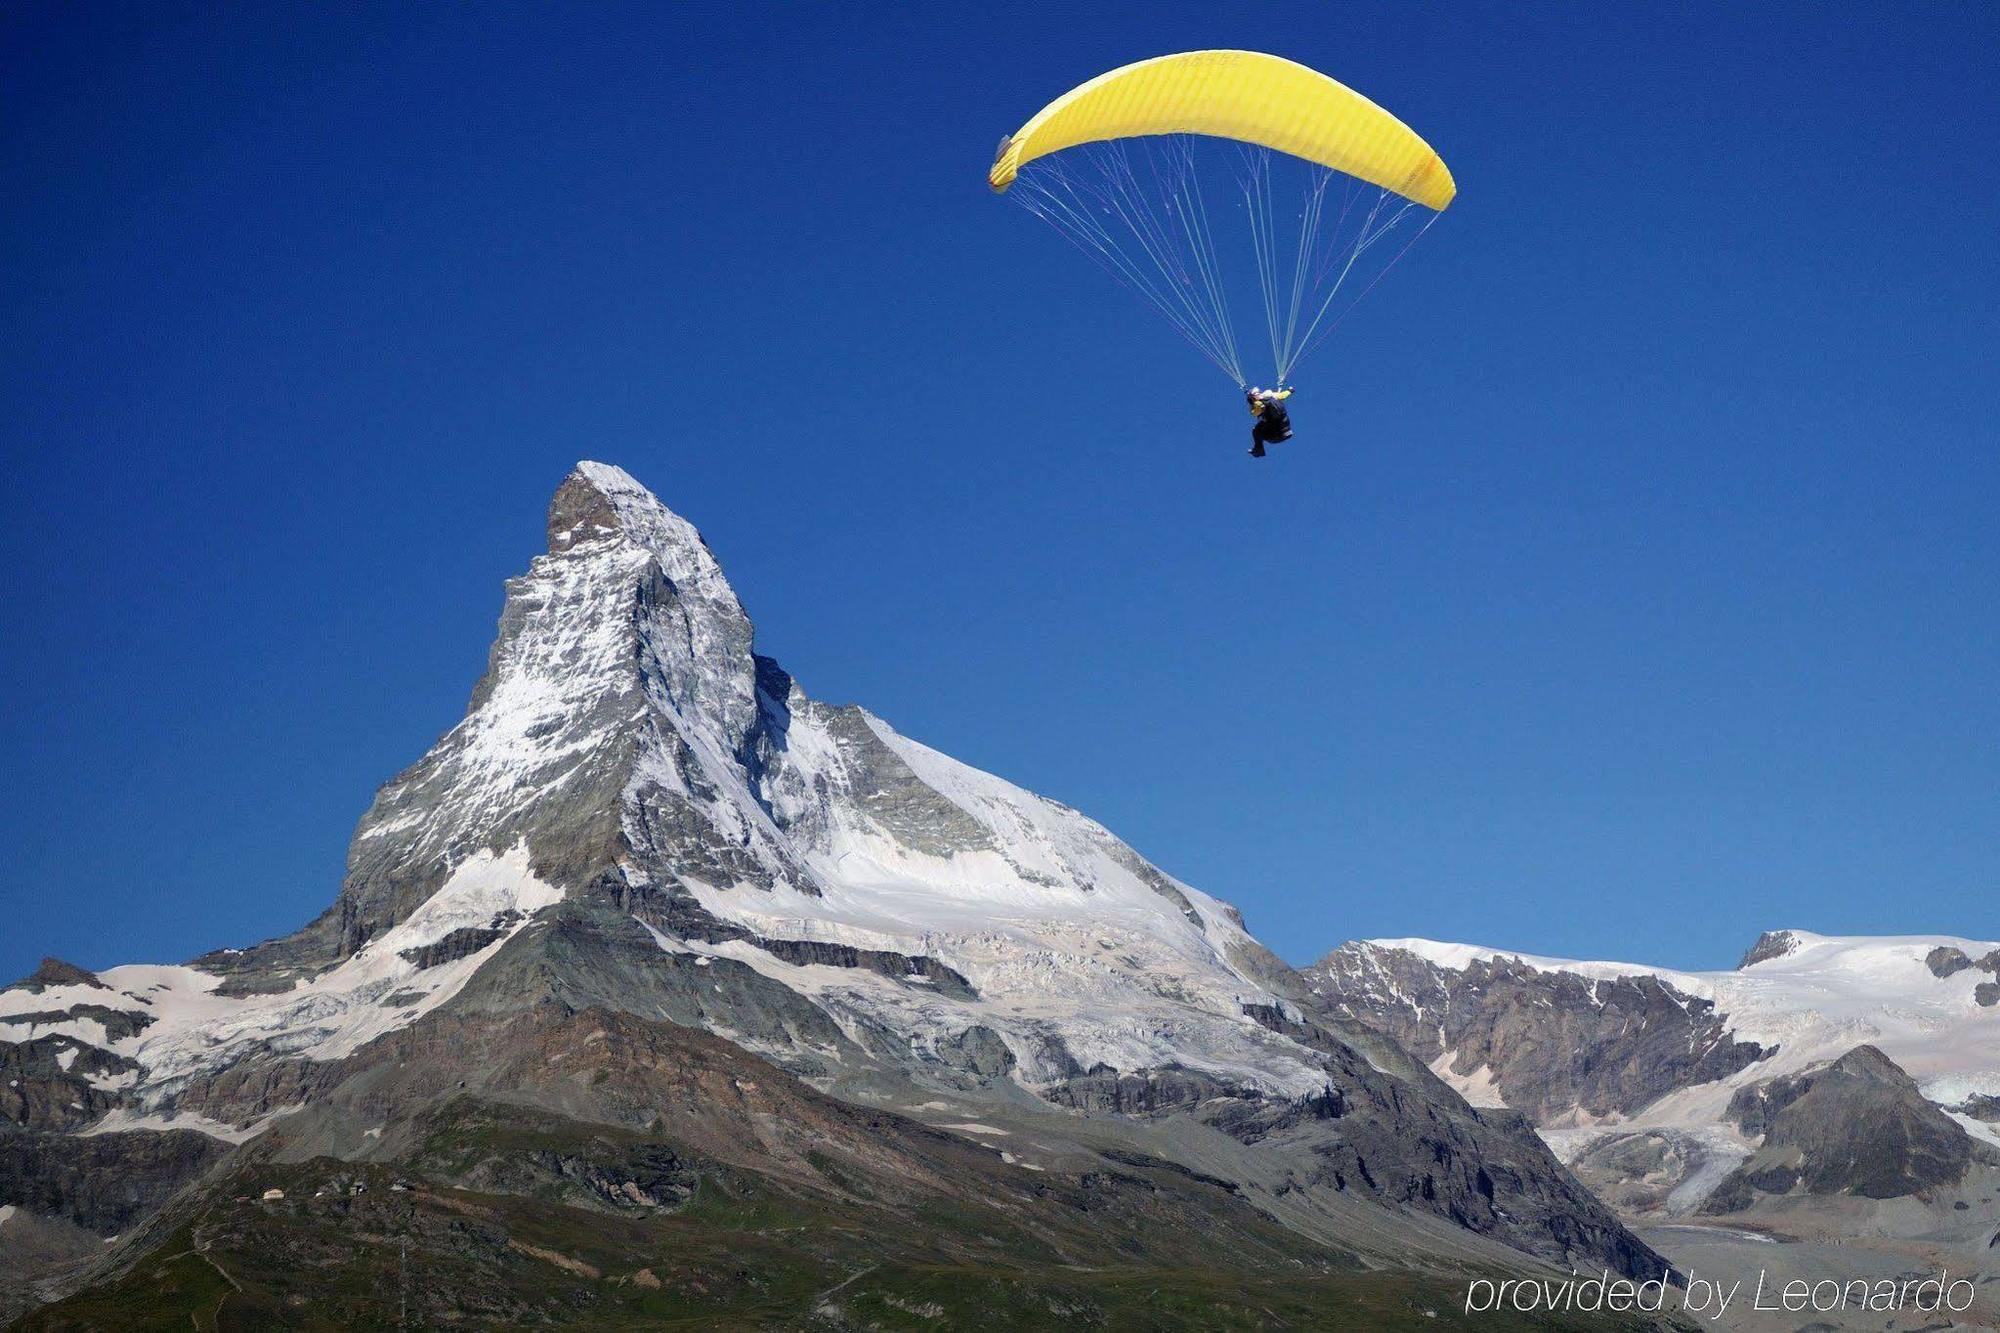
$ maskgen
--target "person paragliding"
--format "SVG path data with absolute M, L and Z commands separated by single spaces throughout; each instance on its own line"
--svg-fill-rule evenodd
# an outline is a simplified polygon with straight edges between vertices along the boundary
M 1313 68 L 1273 55 L 1246 50 L 1204 50 L 1150 58 L 1100 74 L 1050 102 L 1001 142 L 987 177 L 990 188 L 1024 206 L 1156 308 L 1176 332 L 1231 379 L 1255 416 L 1251 456 L 1292 435 L 1287 407 L 1295 366 L 1322 342 L 1454 199 L 1457 185 L 1442 159 L 1415 131 L 1373 101 Z M 1268 338 L 1273 389 L 1252 387 L 1244 362 Z
M 1251 434 L 1252 444 L 1248 452 L 1253 457 L 1265 457 L 1267 444 L 1284 442 L 1292 437 L 1289 413 L 1285 403 L 1294 392 L 1292 388 L 1268 389 L 1253 387 L 1246 391 L 1246 399 L 1250 412 L 1255 419 Z

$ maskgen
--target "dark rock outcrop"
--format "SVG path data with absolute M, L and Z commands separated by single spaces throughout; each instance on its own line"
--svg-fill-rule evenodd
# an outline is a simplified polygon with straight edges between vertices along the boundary
M 1739 971 L 1768 960 L 1788 955 L 1797 948 L 1798 942 L 1794 932 L 1786 930 L 1764 932 L 1736 965 Z
M 2000 1095 L 1975 1094 L 1955 1108 L 1959 1113 L 1990 1123 L 2000 1123 Z
M 1938 946 L 1930 951 L 1925 960 L 1926 967 L 1938 978 L 1944 979 L 1975 966 L 1973 960 L 1959 948 L 1947 946 Z
M 1256 1098 L 1256 1093 L 1201 1072 L 1173 1066 L 1126 1072 L 1101 1065 L 1041 1091 L 1044 1098 L 1054 1104 L 1090 1113 L 1146 1116 L 1194 1106 L 1212 1099 Z
M 1315 997 L 1302 986 L 1294 990 L 1288 1006 L 1245 1005 L 1246 1014 L 1264 1027 L 1318 1051 L 1324 1056 L 1328 1083 L 1310 1097 L 1219 1096 L 1198 1108 L 1195 1115 L 1239 1140 L 1288 1154 L 1309 1153 L 1317 1165 L 1299 1183 L 1369 1196 L 1401 1208 L 1426 1212 L 1564 1265 L 1585 1253 L 1606 1253 L 1617 1271 L 1657 1276 L 1666 1265 L 1560 1165 L 1524 1114 L 1504 1108 L 1472 1108 L 1404 1050 L 1337 1016 L 1321 1015 L 1312 1006 Z
M 929 983 L 940 993 L 960 999 L 977 999 L 977 992 L 962 975 L 933 958 L 880 950 L 868 950 L 826 941 L 771 939 L 752 936 L 750 943 L 794 965 L 817 965 L 866 970 L 899 980 L 918 978 Z
M 0 1198 L 36 1214 L 62 1217 L 102 1236 L 120 1233 L 158 1208 L 174 1191 L 197 1176 L 226 1151 L 228 1145 L 199 1132 L 181 1130 L 160 1132 L 137 1131 L 80 1137 L 29 1132 L 0 1133 Z
M 427 945 L 401 951 L 400 956 L 414 963 L 421 971 L 460 959 L 478 952 L 507 934 L 505 927 L 462 927 Z
M 75 1131 L 91 1125 L 122 1102 L 122 1094 L 99 1087 L 91 1079 L 112 1079 L 138 1069 L 132 1061 L 65 1036 L 51 1035 L 24 1042 L 0 1042 L 0 1130 L 11 1127 L 43 1131 Z
M 34 1028 L 79 1020 L 90 1020 L 101 1025 L 107 1040 L 115 1042 L 135 1036 L 156 1021 L 155 1016 L 141 1009 L 114 1009 L 102 1004 L 82 1003 L 61 1011 L 34 1011 L 10 1014 L 0 1017 L 0 1028 L 25 1029 L 25 1035 L 34 1036 Z
M 20 989 L 37 994 L 53 987 L 79 985 L 109 990 L 95 974 L 51 956 L 44 958 L 35 972 L 3 989 Z
M 1729 1114 L 1749 1133 L 1763 1136 L 1761 1148 L 1720 1184 L 1703 1206 L 1704 1213 L 1725 1214 L 1749 1208 L 1760 1196 L 1849 1194 L 1872 1200 L 1920 1194 L 1960 1182 L 1973 1158 L 1975 1145 L 1962 1127 L 1923 1097 L 1914 1081 L 1875 1047 L 1862 1045 L 1824 1067 L 1742 1089 L 1732 1101 Z
M 947 1066 L 982 1080 L 1002 1078 L 1017 1065 L 1016 1056 L 1000 1035 L 984 1025 L 973 1025 L 963 1031 L 939 1039 L 935 1045 L 938 1056 Z

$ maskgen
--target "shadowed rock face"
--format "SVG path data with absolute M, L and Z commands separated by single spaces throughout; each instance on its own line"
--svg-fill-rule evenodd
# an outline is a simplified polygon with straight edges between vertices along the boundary
M 1761 1045 L 1732 1038 L 1710 1000 L 1681 994 L 1650 974 L 1598 981 L 1559 971 L 1542 971 L 1511 957 L 1472 961 L 1464 969 L 1442 968 L 1414 952 L 1352 941 L 1302 972 L 1322 1009 L 1386 1033 L 1427 1064 L 1448 1055 L 1450 1072 L 1468 1078 L 1486 1070 L 1506 1104 L 1542 1121 L 1579 1108 L 1594 1116 L 1630 1115 L 1681 1086 L 1728 1077 L 1770 1054 Z
M 1658 1258 L 1627 1233 L 1611 1212 L 1563 1170 L 1524 1116 L 1506 1108 L 1471 1108 L 1400 1048 L 1379 1042 L 1335 1019 L 1318 1019 L 1302 1003 L 1295 1012 L 1285 1006 L 1246 1006 L 1247 1017 L 1323 1053 L 1330 1078 L 1320 1092 L 1301 1098 L 1276 1100 L 1251 1091 L 1221 1089 L 1194 1114 L 1241 1141 L 1310 1155 L 1316 1166 L 1301 1182 L 1389 1202 L 1399 1208 L 1430 1213 L 1550 1259 L 1581 1252 L 1610 1253 L 1619 1270 L 1658 1273 Z
M 226 1152 L 227 1145 L 202 1133 L 181 1130 L 161 1133 L 149 1132 L 116 1133 L 82 1137 L 33 1133 L 0 1134 L 0 1197 L 37 1214 L 63 1217 L 99 1235 L 116 1235 L 144 1218 Z
M 92 1125 L 120 1102 L 118 1095 L 97 1085 L 92 1079 L 115 1079 L 138 1068 L 132 1061 L 64 1035 L 51 1035 L 23 1042 L 0 1042 L 0 1125 L 33 1130 L 73 1131 Z
M 1730 1115 L 1747 1133 L 1762 1136 L 1762 1147 L 1718 1187 L 1702 1211 L 1719 1214 L 1741 1211 L 1762 1196 L 1800 1193 L 1818 1195 L 1849 1194 L 1869 1199 L 1887 1199 L 1934 1190 L 1963 1180 L 1976 1146 L 1960 1126 L 1922 1096 L 1915 1082 L 1876 1048 L 1864 1044 L 1824 1068 L 1744 1088 L 1731 1100 Z
M 963 976 L 932 958 L 907 955 L 893 951 L 860 949 L 853 946 L 822 941 L 758 938 L 753 942 L 763 950 L 796 965 L 816 965 L 865 970 L 893 978 L 921 978 L 932 984 L 940 993 L 963 999 L 976 999 L 976 992 Z

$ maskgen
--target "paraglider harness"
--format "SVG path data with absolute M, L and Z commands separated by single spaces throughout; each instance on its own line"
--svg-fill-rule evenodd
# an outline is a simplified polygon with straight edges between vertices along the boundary
M 1290 440 L 1292 432 L 1288 411 L 1283 402 L 1294 392 L 1289 388 L 1266 390 L 1254 387 L 1246 391 L 1246 402 L 1251 413 L 1256 419 L 1252 432 L 1251 457 L 1265 457 L 1265 445 Z

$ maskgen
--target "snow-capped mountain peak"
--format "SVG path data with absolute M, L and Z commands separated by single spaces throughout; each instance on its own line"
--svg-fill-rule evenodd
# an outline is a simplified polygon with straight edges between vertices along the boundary
M 350 1050 L 338 1032 L 371 1033 L 409 1022 L 445 1001 L 539 910 L 566 899 L 606 903 L 640 920 L 668 953 L 729 959 L 818 1005 L 856 1042 L 886 1024 L 928 1046 L 979 1025 L 1006 1047 L 1023 1082 L 1057 1080 L 1078 1069 L 1182 1066 L 1300 1097 L 1325 1082 L 1319 1056 L 1250 1017 L 1250 1009 L 1283 1010 L 1263 953 L 1228 908 L 1159 871 L 1094 820 L 907 738 L 867 711 L 813 701 L 783 670 L 754 654 L 752 623 L 701 535 L 619 467 L 583 461 L 560 486 L 549 509 L 549 550 L 509 584 L 497 639 L 466 714 L 419 762 L 383 788 L 356 831 L 339 903 L 302 934 L 165 973 L 188 1021 L 150 1025 L 116 1049 L 141 1067 L 125 1085 L 166 1096 L 203 1066 L 228 1063 L 235 1033 L 301 1052 Z M 909 960 L 882 970 L 800 962 L 842 952 Z M 744 1043 L 782 1060 L 793 1038 L 744 1037 Z M 490 889 L 503 870 L 514 888 L 503 903 Z
M 864 709 L 819 702 L 755 647 L 751 620 L 700 534 L 621 469 L 585 461 L 560 484 L 548 513 L 548 550 L 511 581 L 488 662 L 462 719 L 378 794 L 356 830 L 335 905 L 298 934 L 168 968 L 111 969 L 93 983 L 72 968 L 0 992 L 0 1042 L 22 1044 L 35 1086 L 13 1097 L 35 1129 L 63 1133 L 170 1125 L 235 1139 L 313 1109 L 388 1045 L 465 1023 L 504 1034 L 521 1015 L 604 1013 L 709 1033 L 833 1094 L 923 1114 L 965 1107 L 945 1128 L 999 1134 L 998 1119 L 1087 1154 L 1106 1132 L 1124 1153 L 1168 1159 L 1264 1199 L 1273 1211 L 1345 1237 L 1381 1236 L 1389 1212 L 1420 1214 L 1426 1244 L 1493 1259 L 1508 1244 L 1549 1259 L 1653 1275 L 1662 1263 L 1573 1182 L 1516 1119 L 1479 1115 L 1394 1045 L 1330 1018 L 1230 908 L 1165 874 L 1094 820 L 907 737 Z M 334 1115 L 323 1148 L 372 1154 L 361 1126 Z M 543 1065 L 532 1060 L 529 1095 L 565 1099 L 578 1091 Z

